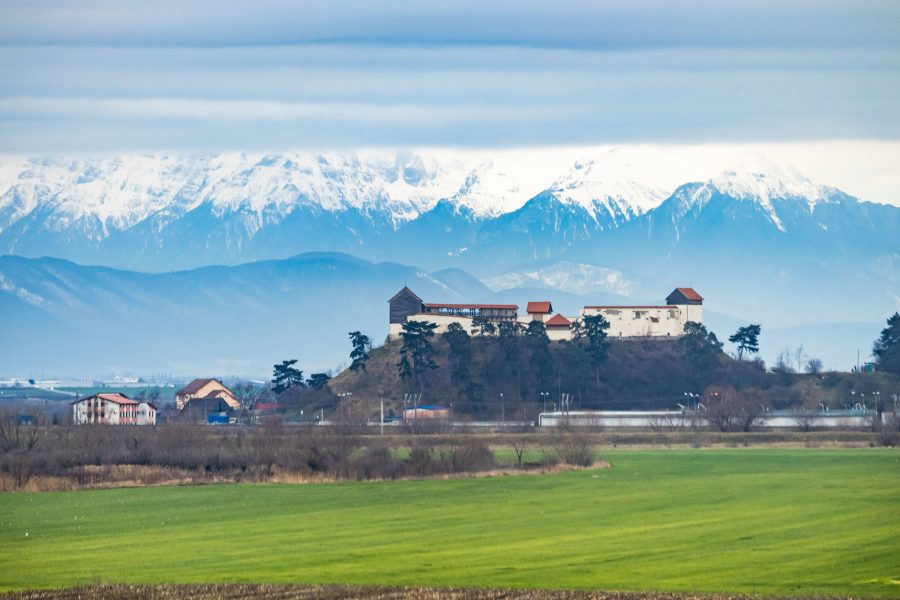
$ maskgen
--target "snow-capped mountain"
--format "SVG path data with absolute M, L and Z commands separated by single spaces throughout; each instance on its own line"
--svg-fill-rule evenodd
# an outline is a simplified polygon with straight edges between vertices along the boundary
M 702 178 L 677 178 L 685 167 L 666 151 L 627 152 L 608 147 L 578 154 L 562 150 L 481 152 L 458 151 L 248 154 L 127 156 L 108 158 L 0 159 L 0 252 L 30 257 L 54 256 L 84 263 L 156 271 L 280 258 L 311 251 L 345 252 L 369 260 L 394 261 L 431 270 L 459 267 L 500 287 L 506 284 L 601 291 L 654 298 L 660 288 L 700 281 L 747 308 L 758 299 L 749 293 L 737 293 L 734 279 L 742 273 L 783 289 L 786 297 L 799 289 L 838 293 L 834 275 L 874 291 L 867 296 L 876 303 L 893 302 L 900 287 L 900 208 L 862 202 L 834 188 L 818 185 L 789 168 L 767 163 L 752 164 L 752 168 L 712 173 Z
M 635 175 L 619 169 L 619 165 L 611 165 L 595 158 L 584 162 L 579 161 L 561 178 L 555 181 L 547 191 L 564 204 L 579 206 L 588 212 L 601 227 L 614 227 L 638 216 L 659 205 L 666 197 L 670 191 L 636 180 Z
M 575 160 L 562 151 L 506 151 L 491 159 L 482 153 L 442 151 L 410 152 L 367 151 L 340 153 L 138 155 L 92 158 L 9 158 L 0 160 L 0 252 L 28 256 L 52 255 L 85 262 L 158 270 L 292 255 L 300 251 L 329 250 L 357 252 L 380 243 L 383 236 L 428 215 L 433 223 L 449 206 L 437 207 L 444 199 L 464 220 L 485 221 L 511 214 L 544 191 L 568 206 L 584 209 L 602 230 L 640 215 L 665 197 L 660 187 L 639 182 L 628 162 L 611 148 Z M 450 244 L 447 253 L 463 252 L 466 244 Z

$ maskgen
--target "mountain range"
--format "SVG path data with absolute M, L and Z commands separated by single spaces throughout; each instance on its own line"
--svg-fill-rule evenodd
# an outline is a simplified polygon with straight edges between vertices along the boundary
M 838 189 L 817 184 L 788 168 L 767 165 L 765 170 L 721 171 L 699 180 L 678 181 L 679 171 L 665 155 L 644 162 L 612 149 L 578 159 L 546 153 L 539 155 L 467 156 L 451 153 L 379 152 L 312 154 L 156 155 L 89 158 L 17 158 L 0 161 L 0 253 L 33 258 L 48 256 L 131 271 L 122 286 L 154 276 L 154 288 L 140 291 L 164 307 L 186 291 L 193 298 L 206 298 L 170 285 L 185 273 L 205 273 L 208 265 L 231 265 L 239 283 L 241 270 L 309 252 L 347 253 L 370 265 L 396 264 L 406 280 L 430 272 L 438 283 L 419 294 L 438 300 L 502 296 L 507 289 L 532 288 L 550 297 L 567 294 L 596 303 L 601 296 L 628 302 L 661 300 L 674 286 L 691 285 L 703 294 L 712 313 L 773 328 L 810 328 L 831 324 L 868 333 L 900 305 L 900 208 L 861 201 Z M 28 294 L 43 297 L 41 279 L 52 281 L 52 271 L 45 264 L 26 280 L 11 274 L 8 257 L 0 274 L 0 300 L 23 316 L 36 309 Z M 328 303 L 325 289 L 340 295 L 340 270 L 312 274 L 293 302 Z M 83 282 L 88 297 L 116 295 L 104 289 L 102 268 Z M 249 297 L 269 298 L 275 312 L 290 309 L 283 300 L 254 291 Z M 365 300 L 380 303 L 391 289 L 384 287 Z M 450 272 L 468 282 L 461 287 L 444 282 Z M 215 297 L 235 300 L 237 290 L 216 290 Z M 138 296 L 120 302 L 142 306 Z

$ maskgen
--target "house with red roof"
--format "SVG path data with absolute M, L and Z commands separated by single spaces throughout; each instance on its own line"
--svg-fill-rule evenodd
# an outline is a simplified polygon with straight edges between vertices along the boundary
M 232 410 L 241 408 L 241 404 L 235 397 L 229 388 L 216 378 L 206 378 L 204 379 L 195 379 L 175 394 L 176 405 L 179 410 L 183 410 L 190 401 L 197 399 L 203 399 L 208 402 L 204 404 L 216 404 L 220 400 L 226 404 Z M 199 406 L 201 403 L 195 403 L 194 406 Z
M 72 409 L 73 423 L 77 425 L 94 424 L 119 425 L 155 425 L 157 409 L 152 403 L 132 399 L 120 393 L 100 393 L 72 402 Z

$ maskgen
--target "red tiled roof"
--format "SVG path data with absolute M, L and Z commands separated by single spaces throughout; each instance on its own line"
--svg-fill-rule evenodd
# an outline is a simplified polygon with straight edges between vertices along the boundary
M 122 405 L 136 405 L 140 402 L 131 399 L 119 393 L 100 393 L 95 395 L 96 397 L 106 401 Z M 77 403 L 95 396 L 89 396 L 76 401 L 74 402 Z
M 692 301 L 703 301 L 703 298 L 692 288 L 676 288 L 675 292 L 676 291 L 681 293 L 687 300 Z
M 530 314 L 548 314 L 552 312 L 552 306 L 551 302 L 547 301 L 535 301 L 533 302 L 528 302 L 526 312 Z
M 545 322 L 545 326 L 563 326 L 567 327 L 571 326 L 571 321 L 565 317 L 558 313 L 557 314 Z
M 191 395 L 196 393 L 203 387 L 209 383 L 213 381 L 219 381 L 213 378 L 208 378 L 204 379 L 196 379 L 191 382 L 183 388 L 177 392 L 176 391 L 176 396 Z
M 254 410 L 260 411 L 263 410 L 275 410 L 279 408 L 279 405 L 276 403 L 258 403 L 254 405 Z
M 423 306 L 427 308 L 437 308 L 460 309 L 500 309 L 517 310 L 519 305 L 503 304 L 463 304 L 441 303 L 427 303 Z

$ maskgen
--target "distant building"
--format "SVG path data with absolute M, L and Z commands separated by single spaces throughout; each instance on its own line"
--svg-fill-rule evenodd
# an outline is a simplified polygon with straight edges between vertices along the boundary
M 556 315 L 548 319 L 544 322 L 547 335 L 551 341 L 555 341 L 568 340 L 572 338 L 572 321 L 558 313 Z
M 610 337 L 675 337 L 683 335 L 685 324 L 689 321 L 701 323 L 703 298 L 691 288 L 677 288 L 666 298 L 667 304 L 659 306 L 584 306 L 580 316 L 593 315 L 602 315 L 611 324 L 607 332 Z
M 213 378 L 207 379 L 195 379 L 175 394 L 177 409 L 183 410 L 187 403 L 193 399 L 202 398 L 214 401 L 221 400 L 225 402 L 231 410 L 241 408 L 241 404 L 234 396 L 230 389 L 228 388 L 218 380 Z
M 449 419 L 449 408 L 442 406 L 423 405 L 404 409 L 403 416 L 405 420 L 445 420 Z
M 157 409 L 152 403 L 130 399 L 123 394 L 115 393 L 101 393 L 72 402 L 73 423 L 77 425 L 88 424 L 131 425 L 155 425 L 157 418 Z
M 536 302 L 528 302 L 527 304 L 526 311 L 531 318 L 531 320 L 535 320 L 544 322 L 553 311 L 552 303 L 548 301 L 538 301 Z
M 221 422 L 221 418 L 227 423 L 234 415 L 235 409 L 222 397 L 209 395 L 204 397 L 194 397 L 187 401 L 180 412 L 180 419 L 187 420 L 191 422 L 206 422 L 211 423 L 210 417 L 217 417 L 216 422 Z
M 434 323 L 438 334 L 445 333 L 450 323 L 458 323 L 469 332 L 476 317 L 495 322 L 516 321 L 526 326 L 533 321 L 543 322 L 549 338 L 554 341 L 571 340 L 574 336 L 574 326 L 586 316 L 601 315 L 611 324 L 607 332 L 611 338 L 663 337 L 677 337 L 683 335 L 685 324 L 689 321 L 702 323 L 702 307 L 703 299 L 693 288 L 676 288 L 666 299 L 667 305 L 647 306 L 584 306 L 578 316 L 567 317 L 558 313 L 552 317 L 553 307 L 550 301 L 531 301 L 526 306 L 527 317 L 518 318 L 518 305 L 492 304 L 450 304 L 426 303 L 408 288 L 404 287 L 389 300 L 389 339 L 398 338 L 404 324 L 411 320 Z

